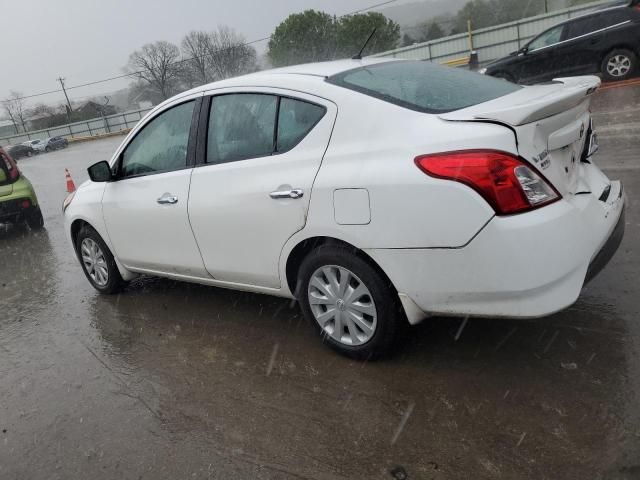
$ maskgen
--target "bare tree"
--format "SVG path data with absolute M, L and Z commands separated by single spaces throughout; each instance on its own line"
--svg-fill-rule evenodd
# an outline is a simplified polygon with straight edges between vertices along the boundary
M 22 126 L 23 131 L 27 131 L 26 125 L 27 117 L 27 112 L 22 92 L 12 91 L 11 90 L 9 98 L 3 101 L 2 104 L 5 110 L 13 124 L 17 135 L 19 132 L 18 125 Z
M 164 41 L 158 41 L 154 43 L 144 45 L 141 49 L 134 52 L 130 55 L 128 64 L 126 69 L 133 76 L 142 80 L 159 93 L 163 99 L 169 98 L 175 90 L 181 73 L 182 63 L 178 63 L 180 56 L 180 52 L 177 46 L 171 43 Z
M 255 71 L 257 69 L 256 52 L 254 48 L 246 44 L 244 37 L 227 26 L 220 26 L 218 29 L 210 34 L 210 44 L 208 47 L 208 56 L 216 80 L 223 79 Z
M 202 31 L 192 31 L 182 39 L 181 46 L 182 55 L 189 60 L 185 62 L 184 75 L 190 87 L 205 84 L 212 80 L 211 64 L 209 53 L 212 48 L 210 35 Z

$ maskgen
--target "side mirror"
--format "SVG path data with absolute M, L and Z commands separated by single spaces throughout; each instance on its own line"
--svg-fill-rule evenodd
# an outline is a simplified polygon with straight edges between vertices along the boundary
M 107 182 L 112 180 L 113 176 L 108 161 L 101 161 L 94 164 L 88 168 L 89 178 L 94 182 Z
M 528 52 L 528 48 L 529 47 L 525 46 L 523 47 L 517 51 L 517 54 L 520 55 L 524 55 Z

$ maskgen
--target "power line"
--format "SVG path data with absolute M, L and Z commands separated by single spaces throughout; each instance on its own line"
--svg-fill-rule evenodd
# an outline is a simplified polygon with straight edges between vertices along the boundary
M 66 90 L 70 90 L 112 81 L 123 78 L 134 77 L 144 72 L 144 69 L 139 71 L 131 72 L 103 79 L 76 85 L 66 86 Z M 360 13 L 399 1 L 397 0 L 388 0 L 383 2 L 360 9 L 348 12 L 337 17 L 340 18 Z M 11 99 L 6 99 L 1 101 L 11 101 L 20 100 L 43 96 L 62 92 L 66 95 L 65 86 L 61 89 L 53 90 L 24 96 Z M 248 46 L 272 39 L 270 34 L 269 36 L 247 42 L 223 49 L 217 50 L 208 54 L 222 52 L 229 49 Z M 199 58 L 200 57 L 187 57 L 171 63 L 172 66 Z

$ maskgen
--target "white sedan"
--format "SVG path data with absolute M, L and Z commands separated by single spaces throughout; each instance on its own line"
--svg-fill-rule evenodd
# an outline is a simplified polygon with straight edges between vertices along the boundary
M 425 62 L 376 60 L 348 60 L 275 69 L 214 83 L 180 94 L 156 107 L 129 134 L 110 160 L 89 167 L 90 179 L 64 201 L 65 230 L 90 283 L 101 293 L 115 293 L 126 281 L 143 274 L 295 298 L 327 344 L 346 355 L 367 359 L 387 351 L 402 323 L 416 324 L 431 315 L 541 317 L 565 308 L 576 300 L 584 284 L 608 262 L 624 236 L 624 195 L 620 182 L 608 179 L 592 161 L 597 145 L 589 110 L 590 96 L 600 83 L 596 76 L 565 78 L 543 85 L 524 87 L 482 75 Z
M 22 145 L 28 146 L 30 147 L 38 153 L 40 153 L 45 152 L 47 144 L 47 141 L 42 139 L 37 139 L 28 141 L 22 143 Z

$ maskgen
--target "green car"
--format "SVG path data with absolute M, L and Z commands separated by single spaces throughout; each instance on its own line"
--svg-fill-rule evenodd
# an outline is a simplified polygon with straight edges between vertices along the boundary
M 20 171 L 16 163 L 1 147 L 0 149 L 0 223 L 16 223 L 26 222 L 31 229 L 40 229 L 44 226 L 44 222 L 40 207 L 35 192 L 31 183 Z

